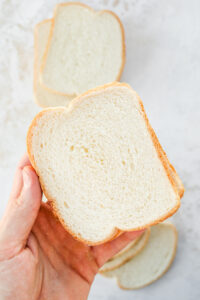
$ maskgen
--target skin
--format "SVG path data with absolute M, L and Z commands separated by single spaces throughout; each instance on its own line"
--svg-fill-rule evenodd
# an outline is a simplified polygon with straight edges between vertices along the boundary
M 92 282 L 100 267 L 109 259 L 142 233 L 144 231 L 130 232 L 124 233 L 116 239 L 101 245 L 90 247 L 76 240 L 65 230 L 57 219 L 53 214 L 49 205 L 42 203 L 42 193 L 37 175 L 31 165 L 26 154 L 20 162 L 17 168 L 9 201 L 4 215 L 0 223 L 0 299 L 24 300 L 41 299 L 55 300 L 59 299 L 82 300 L 87 299 Z

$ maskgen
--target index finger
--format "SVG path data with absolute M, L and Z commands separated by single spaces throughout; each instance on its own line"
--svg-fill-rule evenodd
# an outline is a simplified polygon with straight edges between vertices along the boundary
M 95 256 L 98 266 L 100 267 L 109 259 L 125 247 L 132 241 L 140 236 L 146 230 L 141 230 L 139 231 L 125 232 L 121 235 L 115 239 L 111 241 L 104 243 L 106 244 L 100 244 L 102 245 L 92 247 L 92 250 Z

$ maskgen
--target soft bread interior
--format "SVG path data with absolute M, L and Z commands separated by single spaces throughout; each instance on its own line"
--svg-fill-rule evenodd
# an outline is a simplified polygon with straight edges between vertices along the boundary
M 180 197 L 159 155 L 159 149 L 157 145 L 157 141 L 152 139 L 151 130 L 147 122 L 139 97 L 129 86 L 121 84 L 111 84 L 89 92 L 73 101 L 69 108 L 58 108 L 46 110 L 37 115 L 30 128 L 27 139 L 29 156 L 39 176 L 46 197 L 53 202 L 54 209 L 67 229 L 81 239 L 92 244 L 100 243 L 113 236 L 116 228 L 124 231 L 142 228 L 166 218 L 175 212 L 180 204 Z
M 91 88 L 119 79 L 124 63 L 124 35 L 122 25 L 116 16 L 112 13 L 107 11 L 97 12 L 84 5 L 71 3 L 58 5 L 55 13 L 51 35 L 46 53 L 43 60 L 43 65 L 41 69 L 41 81 L 44 86 L 49 89 L 64 94 L 73 95 L 77 95 Z

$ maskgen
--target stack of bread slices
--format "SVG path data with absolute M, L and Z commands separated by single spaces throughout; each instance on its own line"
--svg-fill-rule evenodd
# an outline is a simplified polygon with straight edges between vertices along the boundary
M 175 257 L 177 245 L 177 232 L 175 226 L 169 223 L 162 223 L 151 227 L 136 241 L 134 245 L 131 245 L 108 261 L 100 270 L 100 272 L 103 276 L 116 278 L 118 286 L 123 289 L 139 289 L 152 283 L 161 277 L 170 267 Z
M 80 3 L 66 3 L 57 5 L 52 19 L 45 20 L 35 26 L 35 63 L 34 86 L 35 101 L 42 107 L 66 105 L 75 97 L 89 89 L 117 80 L 119 80 L 124 66 L 125 58 L 125 51 L 124 32 L 123 27 L 118 17 L 110 11 L 104 11 L 96 12 L 91 8 Z
M 146 229 L 145 233 L 104 265 L 100 272 L 109 277 L 116 277 L 120 286 L 128 289 L 141 287 L 154 281 L 164 273 L 172 262 L 175 252 L 177 240 L 176 229 L 167 223 L 159 224 L 177 211 L 185 188 L 162 148 L 149 122 L 141 100 L 136 92 L 127 84 L 118 82 L 125 63 L 125 44 L 123 27 L 118 17 L 110 11 L 97 12 L 89 7 L 79 3 L 66 3 L 57 5 L 53 18 L 39 23 L 35 29 L 35 56 L 34 93 L 36 102 L 42 107 L 47 107 L 34 118 L 27 135 L 27 147 L 30 160 L 38 175 L 44 194 L 63 225 L 74 237 L 89 245 L 97 245 L 114 238 L 123 232 Z

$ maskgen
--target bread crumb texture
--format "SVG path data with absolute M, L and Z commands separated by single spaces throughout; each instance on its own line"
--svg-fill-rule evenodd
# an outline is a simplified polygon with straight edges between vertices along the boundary
M 78 238 L 90 244 L 97 244 L 109 239 L 116 233 L 116 228 L 125 231 L 136 230 L 158 222 L 173 214 L 178 208 L 180 204 L 180 197 L 159 156 L 159 150 L 152 138 L 151 132 L 147 124 L 140 100 L 136 93 L 128 85 L 115 83 L 92 90 L 73 100 L 68 108 L 63 107 L 47 109 L 39 113 L 32 122 L 27 137 L 27 146 L 30 159 L 39 176 L 42 187 L 47 199 L 52 201 L 54 210 L 66 228 Z
M 124 32 L 123 27 L 119 19 L 114 13 L 107 11 L 102 11 L 96 12 L 86 5 L 69 3 L 71 4 L 57 5 L 54 17 L 48 44 L 41 68 L 41 82 L 46 88 L 58 93 L 70 95 L 78 95 L 90 89 L 119 79 L 124 65 L 125 55 Z

